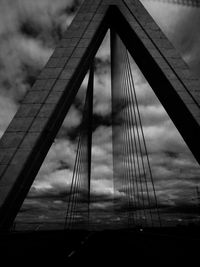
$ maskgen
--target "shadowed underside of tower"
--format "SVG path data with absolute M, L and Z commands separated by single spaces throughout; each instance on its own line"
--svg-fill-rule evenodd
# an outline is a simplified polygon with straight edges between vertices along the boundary
M 0 228 L 9 229 L 53 141 L 71 105 L 101 43 L 108 28 L 117 33 L 127 48 L 176 126 L 196 159 L 200 164 L 200 152 L 197 145 L 200 134 L 200 111 L 199 80 L 190 73 L 188 68 L 174 48 L 164 35 L 140 2 L 136 0 L 85 0 L 70 26 L 64 34 L 60 43 L 56 48 L 48 62 L 41 72 L 33 86 L 26 95 L 17 113 L 4 134 L 0 142 Z

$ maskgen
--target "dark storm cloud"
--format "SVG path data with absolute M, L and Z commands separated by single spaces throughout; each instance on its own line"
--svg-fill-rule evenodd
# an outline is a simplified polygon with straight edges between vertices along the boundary
M 178 205 L 170 206 L 166 206 L 164 210 L 165 210 L 165 213 L 170 213 L 175 214 L 180 213 L 186 215 L 198 215 L 199 213 L 199 209 L 200 209 L 199 205 L 194 205 L 193 203 L 191 204 L 192 203 L 187 204 L 183 203 L 179 203 Z
M 27 198 L 29 200 L 45 200 L 45 199 L 50 201 L 53 200 L 61 200 L 67 203 L 69 199 L 70 191 L 71 186 L 70 185 L 64 188 L 62 187 L 58 188 L 58 187 L 46 189 L 45 190 L 37 191 L 36 189 L 32 189 L 28 195 Z M 95 203 L 104 202 L 104 203 L 113 201 L 113 196 L 109 194 L 102 192 L 98 192 L 92 191 L 90 195 L 91 199 L 91 203 Z M 85 202 L 85 199 L 83 198 L 79 198 L 80 203 L 81 202 Z M 85 193 L 84 192 L 80 187 L 79 192 Z
M 56 188 L 50 189 L 42 190 L 42 192 L 34 192 L 34 190 L 31 191 L 25 201 L 17 217 L 17 223 L 31 223 L 33 224 L 51 222 L 59 222 L 63 225 L 66 214 L 69 201 L 69 188 L 62 189 L 56 190 Z M 103 224 L 103 218 L 107 217 L 112 218 L 113 200 L 110 194 L 103 193 L 99 193 L 91 192 L 91 203 L 90 208 L 91 212 L 91 216 L 94 216 L 93 223 L 98 218 Z M 87 202 L 84 196 L 76 195 L 77 200 L 76 208 L 80 211 L 78 212 L 87 210 Z M 80 216 L 85 216 L 81 212 Z M 104 214 L 109 213 L 106 215 Z
M 27 199 L 31 200 L 35 199 L 44 200 L 58 200 L 67 201 L 70 191 L 70 185 L 69 185 L 65 187 L 66 188 L 56 187 L 42 190 L 38 190 L 34 188 L 33 187 L 27 196 Z
M 200 72 L 200 32 L 199 28 L 200 20 L 200 8 L 193 7 L 193 5 L 196 1 L 180 1 L 180 5 L 178 5 L 178 1 L 170 1 L 165 0 L 161 1 L 142 0 L 140 1 L 144 4 L 148 11 L 153 17 L 169 39 L 172 43 L 179 51 L 186 62 L 194 73 L 196 73 L 199 78 Z M 187 5 L 190 2 L 191 5 Z M 167 12 L 163 12 L 164 9 Z
M 1 98 L 0 103 L 1 114 L 0 129 L 0 136 L 15 113 L 19 103 L 30 86 L 34 81 L 38 73 L 47 61 L 51 54 L 62 33 L 70 23 L 77 8 L 81 1 L 63 0 L 54 1 L 50 0 L 38 0 L 34 1 L 28 0 L 9 0 L 5 1 L 1 0 L 0 3 L 0 94 Z

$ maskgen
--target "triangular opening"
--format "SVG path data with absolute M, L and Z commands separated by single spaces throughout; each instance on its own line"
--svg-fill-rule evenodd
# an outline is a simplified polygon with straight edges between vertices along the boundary
M 140 112 L 151 165 L 154 178 L 155 189 L 156 189 L 159 208 L 163 226 L 169 226 L 186 225 L 194 223 L 199 224 L 200 215 L 199 212 L 199 196 L 198 194 L 200 170 L 199 165 L 194 157 L 177 129 L 169 116 L 132 58 L 131 59 L 132 68 L 136 91 L 138 99 Z
M 139 113 L 144 125 L 143 129 L 145 138 L 149 143 L 148 156 L 144 154 L 145 150 L 144 139 L 142 148 L 135 146 L 135 151 L 142 149 L 139 156 L 132 151 L 133 147 L 128 144 L 123 147 L 123 143 L 128 137 L 131 143 L 130 134 L 133 134 L 137 122 L 132 122 L 132 129 L 129 123 L 131 116 L 125 118 L 130 111 L 129 108 L 130 104 L 127 95 L 135 92 L 125 93 L 126 96 L 120 104 L 120 97 L 114 104 L 119 104 L 119 110 L 116 112 L 122 111 L 119 117 L 122 122 L 120 121 L 118 130 L 124 129 L 119 140 L 122 148 L 120 153 L 114 151 L 118 144 L 113 141 L 113 135 L 116 131 L 113 126 L 113 118 L 113 102 L 110 111 L 104 101 L 110 98 L 104 92 L 105 87 L 101 87 L 101 91 L 96 94 L 103 99 L 103 107 L 94 101 L 94 119 L 93 130 L 94 136 L 93 142 L 94 146 L 92 151 L 94 160 L 92 163 L 92 169 L 91 173 L 95 178 L 91 183 L 90 202 L 91 200 L 90 219 L 93 215 L 92 225 L 103 225 L 103 227 L 121 227 L 133 225 L 138 227 L 149 226 L 148 222 L 154 214 L 159 215 L 158 211 L 162 213 L 164 220 L 164 225 L 170 224 L 175 225 L 180 222 L 184 223 L 188 223 L 185 212 L 176 216 L 176 220 L 174 215 L 182 212 L 184 208 L 191 208 L 191 206 L 185 206 L 181 204 L 188 203 L 182 195 L 184 191 L 180 191 L 180 185 L 179 180 L 174 176 L 184 172 L 184 175 L 179 175 L 183 181 L 184 187 L 188 186 L 190 193 L 193 189 L 198 196 L 195 200 L 195 207 L 199 207 L 199 192 L 198 185 L 196 181 L 199 175 L 199 171 L 196 162 L 186 148 L 183 148 L 183 142 L 175 129 L 153 95 L 143 90 L 147 83 L 141 74 L 137 74 L 135 80 L 139 79 L 144 82 L 134 82 L 133 87 L 137 96 L 138 106 L 140 112 L 135 116 L 139 119 Z M 55 193 L 58 189 L 62 194 L 64 185 L 68 187 L 73 178 L 72 164 L 69 159 L 72 157 L 74 162 L 76 158 L 74 151 L 76 151 L 74 143 L 71 148 L 71 141 L 77 140 L 77 134 L 76 130 L 81 122 L 80 109 L 84 110 L 83 95 L 85 86 L 82 86 L 83 90 L 79 92 L 75 101 L 71 108 L 71 117 L 75 116 L 73 122 L 74 131 L 69 130 L 68 141 L 65 140 L 65 144 L 59 144 L 59 141 L 53 145 L 47 157 L 47 162 L 50 161 L 51 169 L 45 169 L 45 161 L 38 175 L 41 180 L 36 180 L 21 210 L 17 217 L 13 228 L 17 230 L 18 226 L 17 221 L 22 221 L 27 215 L 29 227 L 34 216 L 30 217 L 26 211 L 35 204 L 38 213 L 40 207 L 43 212 L 37 215 L 37 224 L 36 228 L 41 230 L 48 225 L 47 229 L 55 228 L 55 223 L 57 223 L 57 228 L 61 228 L 65 225 L 66 205 L 62 210 L 59 224 L 56 214 L 58 206 L 63 207 L 66 201 L 63 201 L 63 193 L 59 198 L 51 193 L 51 188 Z M 142 159 L 145 158 L 147 166 L 151 163 L 151 170 L 155 176 L 155 183 L 143 180 L 139 181 L 131 182 L 130 177 L 134 176 L 133 171 L 130 167 L 131 161 L 138 163 L 138 169 L 134 175 L 142 176 L 138 178 L 144 179 L 144 169 L 140 174 L 139 166 L 143 165 Z M 134 78 L 134 73 L 139 73 L 138 68 L 127 52 L 127 56 L 129 65 L 129 79 Z M 106 160 L 104 156 L 101 162 L 96 163 L 95 155 L 102 157 L 101 151 L 103 146 L 109 140 L 110 145 L 104 147 L 109 159 L 105 165 L 101 163 Z M 87 216 L 85 210 L 82 214 L 78 212 L 75 215 L 75 220 L 79 222 L 77 228 L 82 227 Z M 68 147 L 64 153 L 65 159 L 57 157 L 56 161 L 53 162 L 51 157 L 54 157 L 62 145 Z M 179 166 L 190 165 L 191 183 L 185 178 L 186 171 Z M 41 192 L 48 191 L 46 199 L 46 203 L 43 207 L 45 196 L 39 195 L 41 202 L 36 200 L 35 194 L 37 190 Z M 122 164 L 125 169 L 121 168 L 120 179 L 116 179 L 115 174 L 115 165 L 118 169 Z M 71 195 L 76 196 L 80 196 L 79 200 L 81 204 L 87 204 L 86 200 L 82 198 L 79 190 Z M 158 202 L 153 205 L 148 201 L 152 199 L 155 200 L 154 187 L 158 193 Z M 166 129 L 172 128 L 173 135 L 167 134 L 173 138 L 169 140 L 164 134 Z M 61 129 L 56 139 L 63 139 L 66 133 Z M 139 124 L 138 140 L 143 138 L 142 128 Z M 63 181 L 63 173 L 67 170 L 71 177 Z M 147 191 L 143 190 L 141 186 L 148 186 L 150 183 L 151 189 L 148 196 Z M 163 141 L 153 139 L 154 133 L 158 134 L 159 138 L 164 138 Z M 172 192 L 169 184 L 172 180 L 173 188 L 177 188 L 177 191 Z M 106 64 L 97 59 L 96 66 Z M 98 80 L 101 74 L 96 69 L 96 80 Z M 107 164 L 109 161 L 109 166 L 114 165 L 113 174 Z M 111 175 L 114 175 L 114 185 L 112 188 Z M 193 216 L 192 222 L 198 220 L 198 215 Z M 54 180 L 52 170 L 57 176 L 56 182 Z M 76 101 L 83 100 L 77 103 L 83 108 L 78 109 Z M 161 175 L 165 175 L 165 180 L 159 180 Z M 105 172 L 99 172 L 99 164 Z M 109 72 L 102 69 L 103 76 Z M 100 137 L 108 135 L 106 141 Z M 114 198 L 114 205 L 111 203 L 115 194 L 118 196 Z M 46 216 L 44 209 L 50 213 Z M 120 155 L 125 155 L 125 157 L 119 159 Z M 164 121 L 164 126 L 160 126 L 162 121 Z M 133 191 L 138 187 L 136 194 Z M 48 209 L 51 203 L 52 210 Z M 53 220 L 48 224 L 49 218 Z M 160 68 L 155 63 L 155 68 Z M 121 81 L 127 85 L 127 81 Z M 170 170 L 173 166 L 175 171 Z M 176 145 L 178 153 L 174 148 Z M 69 194 L 67 194 L 67 201 L 69 198 Z M 161 156 L 166 160 L 162 161 Z M 83 85 L 87 83 L 85 79 Z M 81 206 L 80 211 L 84 211 Z M 67 156 L 69 161 L 66 163 Z M 52 181 L 47 182 L 48 178 Z M 98 218 L 97 211 L 100 213 Z M 160 221 L 157 217 L 156 222 Z M 124 75 L 127 77 L 127 71 Z M 66 120 L 63 128 L 67 128 L 65 126 Z M 59 164 L 54 166 L 55 162 Z M 60 178 L 60 184 L 57 183 Z M 79 179 L 76 184 L 80 183 Z M 177 139 L 173 139 L 175 135 Z M 183 152 L 186 153 L 183 157 Z M 113 154 L 113 159 L 110 155 Z M 115 163 L 115 158 L 118 158 Z M 43 178 L 43 183 L 40 182 Z M 118 33 L 123 36 L 121 32 Z M 97 146 L 95 151 L 95 144 Z M 113 216 L 113 209 L 115 212 Z M 149 96 L 144 98 L 145 95 Z M 140 189 L 137 183 L 139 183 Z M 152 221 L 152 227 L 154 222 Z
M 83 117 L 86 94 L 89 76 L 88 72 L 68 113 L 51 147 L 19 212 L 17 216 L 13 227 L 15 231 L 38 230 L 65 229 L 67 211 L 70 198 L 77 197 L 76 204 L 68 208 L 74 212 L 72 226 L 78 228 L 84 228 L 87 223 L 87 204 L 81 197 L 78 192 L 74 192 L 70 193 L 78 146 L 78 141 Z M 105 214 L 110 214 L 107 212 L 103 212 L 105 204 L 111 206 L 113 192 L 112 171 L 112 156 L 111 133 L 111 118 L 110 114 L 111 110 L 110 72 L 109 33 L 108 31 L 96 55 L 94 63 L 94 86 L 93 109 L 93 126 L 91 176 L 90 216 L 95 228 L 96 222 L 99 226 L 105 218 Z M 78 175 L 81 176 L 80 171 L 85 163 L 81 162 L 79 168 Z M 84 154 L 84 145 L 80 153 Z M 78 183 L 80 183 L 80 176 Z
M 173 226 L 194 224 L 198 225 L 200 217 L 199 210 L 199 182 L 200 170 L 199 165 L 166 111 L 135 62 L 129 53 L 127 53 L 128 60 L 131 66 L 130 74 L 131 78 L 126 74 L 121 78 L 129 81 L 121 82 L 126 84 L 124 87 L 129 87 L 130 80 L 133 79 L 132 89 L 135 93 L 136 102 L 130 104 L 128 99 L 126 104 L 121 109 L 120 116 L 123 116 L 124 121 L 131 120 L 130 112 L 123 111 L 127 109 L 134 110 L 128 106 L 136 106 L 134 113 L 138 108 L 141 121 L 143 126 L 137 125 L 136 119 L 126 124 L 124 133 L 129 131 L 137 137 L 137 128 L 139 128 L 138 139 L 143 135 L 140 129 L 142 127 L 147 148 L 149 161 L 157 200 L 157 206 L 161 220 L 163 226 Z M 138 220 L 137 213 L 142 227 L 145 225 L 142 219 L 150 215 L 145 215 L 145 211 L 151 210 L 154 219 L 155 219 L 156 207 L 149 204 L 146 198 L 145 188 L 143 192 L 145 201 L 143 205 L 136 199 L 129 199 L 124 207 L 122 213 L 128 210 L 127 214 L 131 216 L 128 205 L 128 201 L 138 202 L 140 205 L 135 211 L 131 205 L 133 216 L 133 221 Z M 133 157 L 139 157 L 142 166 L 142 159 L 146 157 L 143 149 L 137 156 L 139 147 L 135 146 L 135 150 L 128 149 L 128 153 L 133 155 Z M 132 183 L 129 181 L 125 182 L 124 189 L 121 180 L 117 185 L 117 190 L 128 195 L 130 192 L 130 186 L 125 192 L 126 185 Z M 123 49 L 127 50 L 118 36 L 119 44 L 121 49 L 118 55 L 123 62 Z M 124 95 L 120 92 L 117 92 L 116 98 L 131 98 L 132 93 Z M 147 180 L 150 197 L 150 199 L 154 197 L 152 193 L 151 182 Z M 122 140 L 124 134 L 117 134 L 117 141 Z M 134 164 L 134 159 L 132 162 L 129 156 L 124 155 L 129 158 L 127 165 Z M 132 195 L 136 194 L 142 195 L 142 189 Z M 122 69 L 126 68 L 126 64 L 122 64 Z M 133 182 L 133 187 L 137 188 L 137 184 Z M 116 164 L 119 165 L 121 159 L 118 159 Z M 126 175 L 132 177 L 135 176 L 131 173 Z M 117 153 L 119 158 L 121 146 Z M 131 147 L 131 141 L 128 141 L 130 145 Z M 137 158 L 135 161 L 137 165 Z
M 144 220 L 148 221 L 151 215 L 157 216 L 157 207 L 164 226 L 174 226 L 180 224 L 199 223 L 198 178 L 200 173 L 199 166 L 174 125 L 131 56 L 127 54 L 129 59 L 145 138 L 157 197 L 158 207 L 153 206 L 147 206 L 148 201 L 139 206 L 140 199 L 133 199 L 131 206 L 129 196 L 131 190 L 126 188 L 129 183 L 126 176 L 124 181 L 120 178 L 119 183 L 113 182 L 113 158 L 114 152 L 112 142 L 113 135 L 110 78 L 109 32 L 108 32 L 96 56 L 95 63 L 95 73 L 93 111 L 92 161 L 91 176 L 90 207 L 90 229 L 118 228 L 141 226 L 148 226 Z M 77 149 L 78 131 L 81 121 L 88 78 L 87 75 L 65 120 L 53 144 L 23 205 L 15 221 L 14 230 L 41 230 L 60 229 L 64 228 L 69 195 Z M 83 207 L 84 200 L 76 216 L 77 228 L 87 228 L 87 215 Z M 150 197 L 154 197 L 149 185 Z M 153 220 L 158 227 L 158 218 Z M 130 164 L 129 159 L 122 164 Z M 142 196 L 142 190 L 138 193 Z M 143 194 L 147 194 L 144 189 Z M 137 187 L 136 182 L 133 186 Z M 195 193 L 197 197 L 193 198 Z
M 85 96 L 85 86 L 87 83 L 87 76 L 82 84 L 78 94 L 68 113 L 46 157 L 22 206 L 15 220 L 15 230 L 26 230 L 62 229 L 65 218 L 66 206 L 72 178 L 77 146 L 78 126 L 79 128 L 81 122 Z

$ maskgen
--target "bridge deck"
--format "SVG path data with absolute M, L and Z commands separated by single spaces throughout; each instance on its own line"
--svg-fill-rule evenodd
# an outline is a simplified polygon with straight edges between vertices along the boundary
M 54 262 L 59 265 L 65 263 L 69 266 L 79 266 L 76 264 L 95 266 L 100 264 L 107 265 L 108 263 L 113 266 L 121 261 L 125 266 L 138 264 L 134 266 L 145 266 L 151 264 L 155 266 L 180 266 L 184 265 L 191 266 L 198 262 L 198 255 L 200 236 L 200 231 L 192 229 L 166 229 L 151 229 L 140 231 L 139 229 L 130 231 L 126 230 L 109 230 L 94 232 L 81 231 L 67 232 L 62 231 L 25 233 L 6 234 L 2 234 L 0 244 L 1 260 L 6 260 L 7 263 L 13 262 L 22 264 L 37 263 L 37 264 L 42 262 L 46 264 Z

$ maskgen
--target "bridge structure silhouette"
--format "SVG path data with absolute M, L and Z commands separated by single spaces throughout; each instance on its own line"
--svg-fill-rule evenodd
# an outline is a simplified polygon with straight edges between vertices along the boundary
M 5 132 L 0 142 L 0 227 L 2 234 L 2 251 L 4 246 L 18 257 L 21 249 L 16 247 L 19 242 L 28 255 L 35 251 L 47 261 L 49 252 L 63 259 L 63 243 L 66 250 L 66 259 L 70 262 L 75 262 L 79 259 L 87 260 L 92 253 L 98 257 L 99 250 L 105 245 L 103 252 L 110 259 L 115 257 L 116 252 L 129 259 L 133 248 L 136 252 L 136 259 L 142 263 L 153 262 L 154 247 L 158 250 L 156 263 L 160 264 L 166 252 L 161 249 L 160 244 L 166 249 L 170 248 L 171 254 L 175 255 L 174 248 L 180 257 L 186 249 L 186 243 L 193 242 L 194 254 L 198 238 L 193 241 L 193 231 L 189 234 L 181 230 L 170 230 L 173 235 L 163 235 L 162 220 L 160 216 L 148 152 L 141 120 L 131 67 L 130 57 L 133 58 L 169 115 L 196 159 L 200 164 L 200 151 L 197 146 L 200 134 L 200 116 L 199 79 L 192 75 L 180 56 L 142 5 L 139 0 L 85 0 L 78 11 L 74 19 L 31 89 L 27 93 L 18 111 Z M 12 235 L 10 231 L 16 216 L 27 194 L 78 91 L 83 80 L 87 73 L 89 73 L 88 83 L 79 136 L 70 193 L 68 203 L 65 224 L 65 231 L 46 233 L 35 233 Z M 114 192 L 121 188 L 125 192 L 128 205 L 127 224 L 131 228 L 118 232 L 91 233 L 88 228 L 90 224 L 90 206 L 92 129 L 93 113 L 94 59 L 98 49 L 105 35 L 110 29 L 111 43 L 112 123 L 113 161 Z M 198 1 L 189 1 L 190 5 Z M 50 241 L 55 246 L 48 246 Z M 195 235 L 199 230 L 195 229 Z M 74 251 L 77 256 L 73 257 Z M 144 259 L 143 255 L 149 256 Z M 123 242 L 124 247 L 120 246 Z

